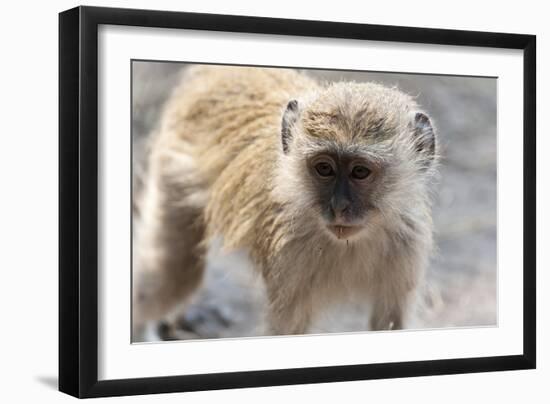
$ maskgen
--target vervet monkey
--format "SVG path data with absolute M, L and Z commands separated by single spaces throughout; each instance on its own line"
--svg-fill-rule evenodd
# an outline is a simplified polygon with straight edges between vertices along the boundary
M 149 320 L 161 319 L 187 300 L 200 285 L 204 270 L 206 249 L 211 239 L 221 236 L 224 250 L 245 249 L 265 283 L 268 302 L 267 319 L 271 334 L 305 334 L 315 315 L 335 299 L 354 292 L 373 300 L 370 328 L 376 330 L 403 328 L 432 249 L 432 230 L 430 188 L 437 166 L 436 137 L 431 121 L 411 97 L 395 89 L 372 83 L 343 82 L 323 85 L 296 70 L 238 67 L 197 66 L 188 69 L 166 105 L 161 122 L 151 142 L 144 192 L 139 202 L 141 217 L 134 253 L 134 286 L 133 319 L 136 327 Z

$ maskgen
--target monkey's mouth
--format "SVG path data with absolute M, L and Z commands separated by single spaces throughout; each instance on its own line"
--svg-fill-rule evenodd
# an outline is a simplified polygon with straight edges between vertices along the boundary
M 329 225 L 328 228 L 338 239 L 347 239 L 351 237 L 360 232 L 361 228 L 360 226 L 355 226 L 333 225 Z

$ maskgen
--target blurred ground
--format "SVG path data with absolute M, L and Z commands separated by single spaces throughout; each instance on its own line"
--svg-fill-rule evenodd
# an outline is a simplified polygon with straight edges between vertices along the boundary
M 497 312 L 496 227 L 496 79 L 423 75 L 321 71 L 308 71 L 322 80 L 336 81 L 340 80 L 371 81 L 397 87 L 412 95 L 418 96 L 418 102 L 432 117 L 437 129 L 443 156 L 434 212 L 437 251 L 428 270 L 427 288 L 424 292 L 421 304 L 411 326 L 415 328 L 431 328 L 496 325 Z M 152 333 L 142 336 L 141 340 L 196 338 L 236 337 L 261 335 L 264 298 L 260 279 L 252 279 L 252 273 L 245 258 L 241 253 L 222 257 L 215 247 L 210 252 L 205 285 L 195 298 L 185 317 L 171 330 L 161 328 L 160 334 Z M 179 77 L 183 64 L 169 63 L 133 62 L 133 125 L 134 173 L 140 173 L 143 142 L 157 123 L 162 106 Z M 312 331 L 317 332 L 331 332 L 367 330 L 367 307 L 355 302 L 346 302 L 321 318 Z M 185 331 L 191 322 L 196 335 Z

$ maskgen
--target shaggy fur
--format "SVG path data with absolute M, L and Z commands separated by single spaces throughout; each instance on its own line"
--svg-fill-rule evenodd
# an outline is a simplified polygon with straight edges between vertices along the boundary
M 142 221 L 135 248 L 134 325 L 165 316 L 189 296 L 201 283 L 206 247 L 214 237 L 221 236 L 225 250 L 245 249 L 265 281 L 269 303 L 268 319 L 272 334 L 305 333 L 316 313 L 333 300 L 352 293 L 372 297 L 374 304 L 369 326 L 374 330 L 402 328 L 432 249 L 432 228 L 429 189 L 436 165 L 435 139 L 430 121 L 407 94 L 372 83 L 340 83 L 323 85 L 293 70 L 203 66 L 188 69 L 179 88 L 175 90 L 165 109 L 161 124 L 152 141 L 145 189 L 140 205 Z M 316 199 L 317 188 L 308 165 L 312 157 L 324 152 L 357 156 L 368 160 L 374 173 L 357 222 L 363 230 L 346 240 L 337 238 L 327 230 L 322 210 Z

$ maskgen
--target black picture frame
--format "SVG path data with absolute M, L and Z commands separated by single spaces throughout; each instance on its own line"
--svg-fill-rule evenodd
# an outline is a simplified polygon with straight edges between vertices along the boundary
M 526 35 L 313 21 L 145 10 L 77 7 L 59 14 L 59 390 L 77 397 L 96 397 L 313 383 L 525 369 L 533 369 L 536 365 L 536 134 L 536 36 Z M 98 82 L 98 28 L 100 24 L 201 30 L 399 42 L 518 49 L 523 50 L 524 69 L 523 84 L 524 199 L 523 326 L 523 351 L 521 355 L 324 367 L 302 368 L 100 381 L 98 377 Z

